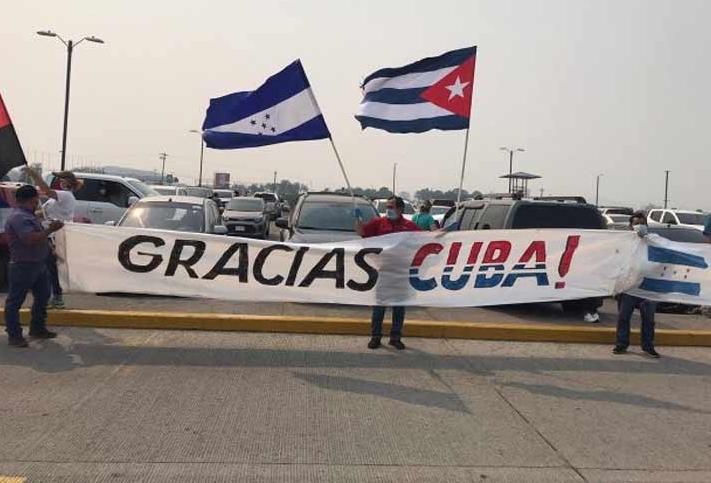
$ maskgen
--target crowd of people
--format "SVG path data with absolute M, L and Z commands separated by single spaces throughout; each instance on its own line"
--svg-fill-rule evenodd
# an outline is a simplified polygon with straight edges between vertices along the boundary
M 10 347 L 28 347 L 20 322 L 19 311 L 31 291 L 33 297 L 29 336 L 38 339 L 51 339 L 58 335 L 46 328 L 47 308 L 65 308 L 57 268 L 58 259 L 52 235 L 62 229 L 65 223 L 73 220 L 76 201 L 74 194 L 83 184 L 69 171 L 53 173 L 60 181 L 60 189 L 54 189 L 47 185 L 38 173 L 27 167 L 26 170 L 37 186 L 25 185 L 16 190 L 16 206 L 6 220 L 5 229 L 9 242 L 10 260 L 8 275 L 8 293 L 5 304 L 5 323 Z M 439 230 L 439 225 L 429 213 L 431 205 L 425 202 L 410 222 L 403 215 L 405 204 L 402 198 L 395 196 L 387 200 L 386 215 L 363 223 L 356 209 L 356 232 L 363 238 L 402 232 Z M 635 308 L 641 312 L 641 347 L 645 354 L 655 358 L 660 357 L 654 346 L 654 335 L 656 303 L 624 292 L 618 296 L 618 319 L 614 354 L 624 354 L 630 345 L 630 321 Z M 406 311 L 404 306 L 393 306 L 392 311 L 392 323 L 388 344 L 399 350 L 406 349 L 402 337 Z M 376 304 L 372 310 L 369 349 L 378 349 L 381 345 L 383 323 L 387 307 Z M 643 237 L 647 236 L 647 221 L 645 213 L 638 212 L 630 216 L 629 227 Z M 711 244 L 711 216 L 705 225 L 704 234 Z M 47 200 L 40 204 L 40 195 Z

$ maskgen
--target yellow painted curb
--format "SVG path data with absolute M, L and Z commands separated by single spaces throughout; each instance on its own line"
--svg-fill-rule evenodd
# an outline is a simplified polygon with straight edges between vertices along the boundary
M 365 319 L 330 317 L 189 313 L 118 311 L 94 310 L 62 310 L 49 312 L 48 324 L 55 326 L 91 327 L 141 329 L 236 331 L 345 335 L 368 335 L 371 321 Z M 406 320 L 406 336 L 413 337 L 494 340 L 613 344 L 615 339 L 615 329 L 611 327 L 598 327 L 545 324 L 508 324 L 441 321 Z M 658 345 L 675 346 L 698 346 L 711 347 L 711 330 L 657 329 L 654 339 Z M 639 344 L 639 331 L 632 331 L 632 344 Z M 29 319 L 29 312 L 23 309 L 22 318 L 26 323 Z M 390 328 L 386 322 L 385 333 Z

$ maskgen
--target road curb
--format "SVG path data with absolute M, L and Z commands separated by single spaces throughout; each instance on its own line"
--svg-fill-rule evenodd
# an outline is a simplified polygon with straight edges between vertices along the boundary
M 61 310 L 49 312 L 48 324 L 54 326 L 91 327 L 136 329 L 235 331 L 346 335 L 368 335 L 370 326 L 368 319 L 328 317 L 262 315 L 228 314 L 90 310 Z M 588 343 L 613 344 L 615 339 L 615 329 L 611 327 L 602 327 L 546 324 L 517 324 L 479 323 L 444 321 L 406 320 L 405 336 L 413 337 L 543 342 Z M 711 330 L 657 329 L 655 339 L 657 344 L 668 346 L 696 346 L 711 347 Z M 632 344 L 639 344 L 639 331 L 632 330 Z M 29 320 L 29 312 L 23 309 L 22 318 L 25 323 Z M 386 334 L 389 327 L 386 322 Z

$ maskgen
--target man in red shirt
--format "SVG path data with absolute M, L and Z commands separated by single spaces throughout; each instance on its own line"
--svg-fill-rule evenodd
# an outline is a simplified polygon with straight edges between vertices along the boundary
M 402 215 L 405 206 L 402 198 L 395 196 L 387 200 L 385 217 L 375 218 L 364 224 L 358 217 L 356 229 L 359 235 L 365 238 L 407 231 L 420 231 L 419 227 L 414 223 L 406 219 Z M 404 350 L 405 346 L 401 340 L 402 331 L 405 317 L 405 306 L 392 306 L 392 325 L 389 344 L 399 350 Z M 374 306 L 372 315 L 371 328 L 371 339 L 367 347 L 374 350 L 381 346 L 382 326 L 386 310 L 386 306 Z

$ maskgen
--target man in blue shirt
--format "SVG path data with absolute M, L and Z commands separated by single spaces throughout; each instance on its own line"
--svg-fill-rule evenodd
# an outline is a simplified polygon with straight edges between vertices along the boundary
M 5 232 L 8 238 L 10 261 L 8 272 L 8 293 L 5 304 L 5 322 L 9 345 L 13 347 L 29 347 L 23 336 L 20 321 L 19 311 L 25 300 L 28 292 L 32 291 L 33 299 L 29 336 L 40 339 L 50 339 L 56 337 L 56 333 L 50 331 L 46 328 L 47 304 L 50 293 L 48 273 L 46 267 L 46 260 L 49 253 L 48 236 L 62 228 L 64 224 L 60 221 L 53 221 L 44 229 L 35 215 L 39 202 L 38 192 L 33 186 L 24 185 L 15 192 L 16 204 L 5 224 Z

